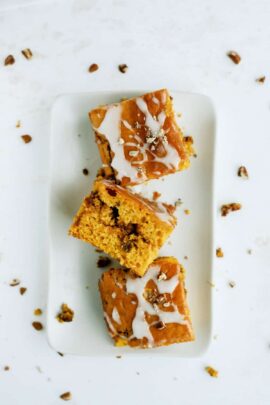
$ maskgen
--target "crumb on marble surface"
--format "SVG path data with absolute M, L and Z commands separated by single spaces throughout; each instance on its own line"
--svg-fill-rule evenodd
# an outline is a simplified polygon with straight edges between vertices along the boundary
M 215 286 L 215 284 L 208 280 L 207 282 L 210 286 L 210 287 L 214 288 Z
M 33 312 L 34 315 L 37 316 L 41 316 L 43 312 L 40 308 L 36 308 Z
M 175 201 L 174 206 L 176 207 L 180 207 L 183 203 L 181 199 L 182 198 L 179 198 Z
M 21 126 L 21 122 L 22 121 L 18 120 L 16 122 L 16 128 L 20 128 Z
M 87 176 L 89 174 L 89 170 L 86 168 L 85 167 L 82 171 L 85 176 Z
M 224 253 L 221 247 L 218 247 L 216 250 L 216 257 L 221 258 L 225 257 L 224 256 Z
M 219 374 L 219 372 L 217 370 L 210 366 L 206 366 L 205 369 L 206 372 L 212 377 L 217 378 Z
M 233 281 L 229 281 L 228 285 L 229 285 L 230 288 L 234 288 L 236 285 L 237 284 Z
M 190 215 L 191 211 L 188 209 L 184 209 L 184 213 L 187 215 Z

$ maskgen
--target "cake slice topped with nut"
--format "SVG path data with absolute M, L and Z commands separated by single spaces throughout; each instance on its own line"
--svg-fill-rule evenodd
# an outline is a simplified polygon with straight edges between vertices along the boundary
M 166 88 L 133 98 L 124 100 L 119 103 L 101 106 L 89 112 L 90 119 L 95 135 L 105 172 L 109 176 L 113 175 L 123 186 L 140 184 L 150 179 L 155 179 L 189 167 L 189 145 L 185 143 L 182 133 L 176 122 L 171 98 Z

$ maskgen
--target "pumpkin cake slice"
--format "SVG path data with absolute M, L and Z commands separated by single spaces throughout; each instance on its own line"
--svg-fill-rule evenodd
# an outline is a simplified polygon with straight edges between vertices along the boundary
M 189 156 L 193 152 L 190 143 L 186 142 L 180 129 L 177 124 L 173 108 L 172 100 L 167 89 L 162 89 L 113 104 L 100 106 L 89 112 L 89 117 L 95 134 L 96 142 L 98 146 L 105 174 L 109 177 L 113 176 L 122 186 L 139 184 L 152 179 L 156 179 L 189 167 Z
M 155 260 L 149 267 L 145 275 L 140 278 L 119 268 L 114 268 L 104 272 L 99 282 L 99 287 L 103 308 L 105 321 L 110 335 L 114 340 L 117 347 L 127 345 L 138 348 L 146 348 L 169 345 L 175 343 L 194 341 L 194 335 L 186 299 L 186 292 L 184 283 L 185 275 L 183 268 L 174 257 L 162 257 Z
M 159 250 L 173 230 L 176 224 L 176 219 L 173 215 L 174 207 L 169 205 L 148 200 L 108 180 L 101 180 L 94 183 L 93 191 L 84 200 L 79 210 L 69 231 L 70 235 L 89 243 L 95 246 L 119 261 L 121 265 L 132 270 L 142 277 L 149 265 L 157 256 Z

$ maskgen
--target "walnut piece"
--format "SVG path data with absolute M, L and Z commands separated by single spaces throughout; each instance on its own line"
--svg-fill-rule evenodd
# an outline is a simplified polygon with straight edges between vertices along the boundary
M 63 303 L 61 306 L 61 312 L 57 315 L 57 319 L 60 323 L 65 322 L 72 322 L 74 316 L 74 312 L 73 310 L 69 308 L 67 304 Z
M 213 368 L 214 367 L 208 366 L 206 367 L 205 368 L 206 372 L 212 377 L 213 377 L 217 378 L 219 373 L 218 372 L 218 371 Z
M 239 64 L 241 62 L 241 58 L 239 54 L 237 52 L 233 51 L 229 51 L 227 54 L 227 55 L 235 64 Z
M 72 399 L 72 396 L 71 392 L 66 392 L 62 394 L 61 393 L 60 397 L 62 400 L 67 401 L 68 401 Z
M 32 141 L 32 137 L 30 135 L 26 134 L 24 135 L 21 136 L 21 137 L 25 144 L 30 143 Z
M 26 48 L 21 51 L 21 52 L 25 58 L 29 60 L 30 59 L 33 57 L 32 51 L 28 48 Z
M 230 203 L 228 204 L 223 204 L 221 207 L 221 214 L 222 216 L 226 216 L 231 212 L 240 210 L 242 207 L 243 206 L 239 203 Z
M 32 326 L 33 326 L 35 330 L 40 331 L 43 329 L 43 326 L 41 322 L 34 321 L 33 323 L 32 321 Z
M 125 72 L 126 74 L 126 72 L 128 68 L 129 67 L 125 64 L 120 64 L 118 67 L 119 71 L 124 74 Z
M 5 58 L 4 63 L 5 66 L 9 65 L 13 65 L 15 63 L 15 59 L 13 55 L 9 55 Z
M 111 259 L 109 257 L 105 256 L 99 256 L 99 258 L 97 262 L 97 267 L 102 268 L 109 266 L 111 263 Z
M 248 172 L 245 166 L 240 166 L 237 173 L 239 177 L 245 178 L 248 179 L 249 177 Z
M 216 249 L 216 255 L 219 259 L 220 258 L 224 257 L 224 252 L 223 254 L 222 247 L 221 249 L 220 247 Z
M 89 72 L 92 73 L 98 70 L 99 68 L 99 66 L 95 63 L 94 63 L 90 65 L 88 69 Z

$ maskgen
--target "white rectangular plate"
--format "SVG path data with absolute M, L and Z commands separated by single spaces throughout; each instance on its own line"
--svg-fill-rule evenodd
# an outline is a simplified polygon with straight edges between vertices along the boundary
M 178 224 L 168 243 L 161 249 L 160 255 L 176 256 L 186 269 L 186 284 L 192 319 L 196 336 L 195 342 L 172 345 L 156 349 L 143 350 L 124 347 L 116 348 L 109 337 L 104 323 L 102 308 L 97 286 L 101 271 L 96 264 L 99 255 L 92 246 L 68 236 L 68 228 L 85 195 L 89 192 L 97 171 L 100 166 L 100 159 L 88 119 L 88 111 L 99 105 L 119 101 L 121 97 L 131 97 L 145 92 L 109 92 L 65 95 L 58 97 L 52 109 L 50 208 L 50 269 L 47 329 L 49 342 L 54 349 L 61 352 L 81 355 L 100 356 L 130 355 L 140 356 L 198 356 L 207 348 L 211 333 L 211 288 L 209 284 L 212 276 L 213 244 L 213 188 L 215 125 L 215 116 L 212 104 L 208 97 L 202 95 L 176 92 L 172 92 L 175 111 L 182 114 L 178 121 L 185 135 L 193 135 L 198 158 L 192 158 L 190 168 L 186 171 L 165 177 L 161 180 L 155 180 L 136 188 L 144 194 L 150 196 L 154 190 L 162 193 L 161 200 L 173 203 L 180 197 L 184 203 L 177 210 Z M 62 303 L 66 303 L 76 312 L 72 323 L 59 323 L 55 317 Z M 90 174 L 86 177 L 81 171 L 86 167 Z M 184 214 L 184 209 L 190 209 L 190 215 Z

